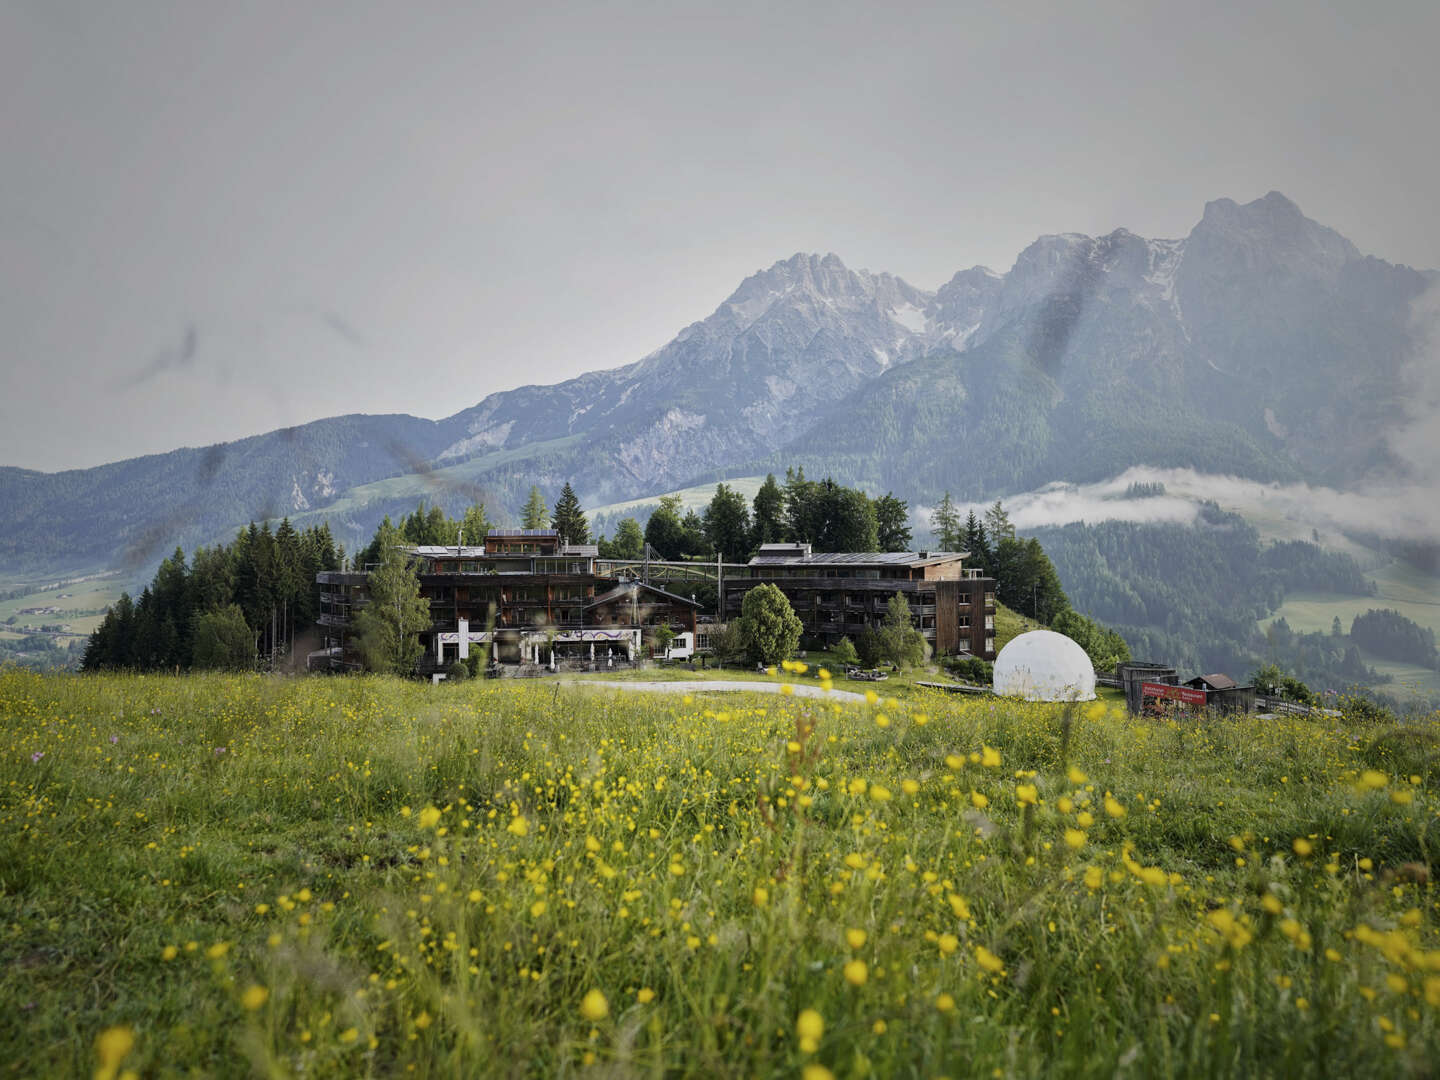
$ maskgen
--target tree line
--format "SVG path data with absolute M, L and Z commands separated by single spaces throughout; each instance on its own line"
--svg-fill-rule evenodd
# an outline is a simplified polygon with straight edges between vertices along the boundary
M 316 574 L 343 568 L 345 555 L 325 524 L 296 531 L 286 517 L 273 532 L 268 522 L 242 529 L 231 544 L 197 548 L 188 563 L 181 548 L 162 561 L 150 584 L 134 599 L 124 592 L 89 638 L 81 663 L 82 671 L 121 669 L 144 671 L 202 668 L 238 669 L 291 667 L 298 662 L 296 646 L 310 635 L 320 611 Z

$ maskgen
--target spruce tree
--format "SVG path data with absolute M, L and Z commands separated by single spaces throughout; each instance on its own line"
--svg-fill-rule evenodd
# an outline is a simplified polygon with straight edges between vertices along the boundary
M 585 544 L 589 542 L 588 522 L 571 484 L 567 481 L 555 505 L 551 526 L 558 531 L 563 541 L 569 544 Z
M 908 504 L 887 491 L 887 494 L 873 501 L 877 527 L 878 550 L 884 552 L 901 552 L 909 550 L 912 540 L 912 535 L 909 520 Z
M 753 499 L 752 506 L 753 546 L 757 547 L 762 544 L 776 543 L 784 540 L 785 526 L 785 495 L 771 472 Z
M 704 514 L 703 523 L 705 535 L 710 545 L 724 560 L 736 562 L 743 560 L 749 554 L 750 534 L 750 524 L 748 510 L 743 496 L 729 488 L 726 484 L 720 482 Z

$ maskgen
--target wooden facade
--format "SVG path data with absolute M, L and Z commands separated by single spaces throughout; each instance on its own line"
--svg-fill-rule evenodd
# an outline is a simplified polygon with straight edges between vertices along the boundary
M 599 550 L 593 545 L 565 545 L 554 530 L 492 530 L 484 547 L 413 547 L 405 550 L 419 565 L 420 592 L 430 605 L 431 624 L 420 636 L 424 651 L 423 670 L 434 670 L 467 655 L 471 646 L 492 646 L 492 655 L 498 662 L 540 662 L 558 655 L 591 656 L 598 644 L 604 656 L 618 650 L 628 658 L 639 652 L 643 630 L 665 624 L 676 632 L 695 631 L 695 601 L 635 582 L 639 603 L 631 603 L 630 585 L 596 575 L 594 563 Z M 348 628 L 356 610 L 368 602 L 365 572 L 323 572 L 316 577 L 321 589 L 321 625 L 327 628 L 326 649 L 346 650 Z
M 868 629 L 878 629 L 886 615 L 887 603 L 897 592 L 906 597 L 914 623 L 937 654 L 994 658 L 995 581 L 963 566 L 965 553 L 941 552 L 861 553 L 812 553 L 808 544 L 766 544 L 742 571 L 729 570 L 723 585 L 725 617 L 738 617 L 745 593 L 758 584 L 773 584 L 784 592 L 802 623 L 806 638 L 818 644 L 833 645 L 842 637 L 856 638 Z

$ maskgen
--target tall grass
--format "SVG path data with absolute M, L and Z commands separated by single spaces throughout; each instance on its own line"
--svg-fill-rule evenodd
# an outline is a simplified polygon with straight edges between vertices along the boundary
M 1433 729 L 1349 730 L 1302 721 L 1135 722 L 1098 704 L 1073 708 L 939 699 L 849 707 L 782 697 L 664 698 L 594 690 L 473 682 L 435 688 L 381 679 L 46 677 L 0 672 L 0 1059 L 18 1075 L 454 1076 L 515 1075 L 1095 1076 L 1428 1073 L 1440 1022 L 1440 949 L 1433 870 L 1440 758 Z

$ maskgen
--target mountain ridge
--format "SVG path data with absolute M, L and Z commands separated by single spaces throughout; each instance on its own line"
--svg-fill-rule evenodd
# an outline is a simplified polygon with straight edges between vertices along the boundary
M 417 491 L 448 503 L 480 497 L 507 503 L 535 482 L 548 492 L 571 480 L 587 503 L 642 496 L 740 467 L 779 468 L 795 462 L 916 499 L 948 488 L 975 498 L 1134 465 L 1220 465 L 1256 479 L 1309 479 L 1344 484 L 1405 468 L 1382 437 L 1402 398 L 1402 370 L 1416 353 L 1410 305 L 1440 277 L 1363 255 L 1339 233 L 1304 216 L 1296 203 L 1273 191 L 1249 203 L 1213 199 L 1183 239 L 1147 239 L 1122 228 L 1097 238 L 1073 232 L 1037 237 L 1004 273 L 972 266 L 931 292 L 888 273 L 849 269 L 836 254 L 796 253 L 748 276 L 711 313 L 633 363 L 551 384 L 506 389 L 439 421 L 398 414 L 348 414 L 219 444 L 60 472 L 0 469 L 0 563 L 17 567 L 44 557 L 47 538 L 64 537 L 75 558 L 141 560 L 162 532 L 193 546 L 250 517 L 322 512 L 359 487 L 402 488 L 411 507 Z M 403 497 L 388 495 L 347 509 L 346 528 L 360 535 Z

